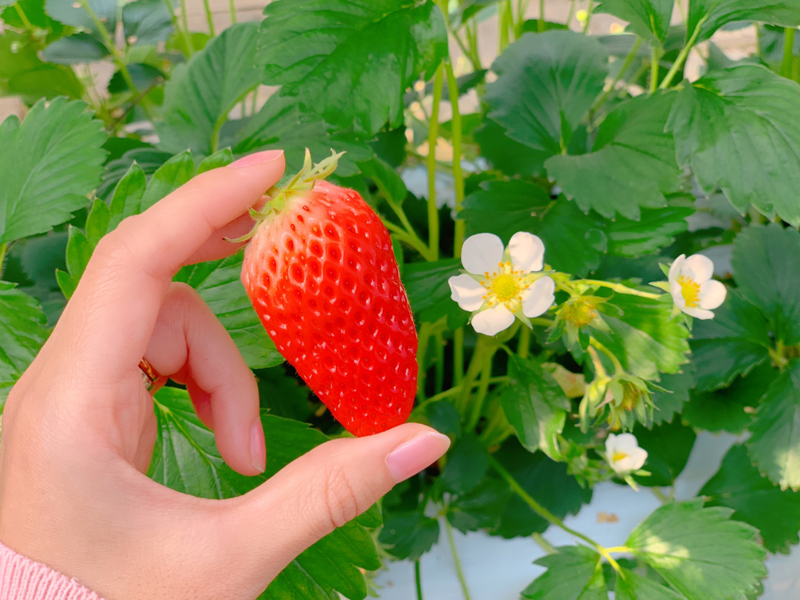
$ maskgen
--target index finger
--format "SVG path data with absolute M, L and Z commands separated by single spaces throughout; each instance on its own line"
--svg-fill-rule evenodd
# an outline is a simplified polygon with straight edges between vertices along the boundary
M 173 276 L 215 232 L 240 216 L 260 199 L 265 192 L 279 181 L 285 170 L 283 151 L 267 151 L 248 156 L 226 167 L 207 172 L 195 178 L 141 214 L 124 220 L 117 229 L 101 240 L 54 333 L 68 335 L 76 357 L 96 374 L 121 374 L 138 364 L 146 349 L 164 296 Z

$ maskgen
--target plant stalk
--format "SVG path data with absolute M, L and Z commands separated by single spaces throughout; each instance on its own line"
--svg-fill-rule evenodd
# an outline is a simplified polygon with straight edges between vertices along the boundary
M 660 299 L 663 294 L 657 294 L 640 291 L 620 284 L 598 280 L 579 280 L 578 282 L 588 285 L 608 288 L 620 293 L 656 300 Z
M 530 345 L 531 337 L 531 329 L 524 325 L 521 329 L 518 349 L 517 354 L 521 359 L 525 359 L 528 357 Z
M 421 569 L 420 560 L 418 557 L 414 562 L 415 579 L 415 583 L 417 598 L 417 600 L 423 600 L 422 586 L 421 575 Z
M 4 264 L 4 261 L 8 246 L 8 242 L 7 242 L 0 244 L 0 277 L 2 276 Z
M 594 4 L 592 0 L 589 0 L 587 8 L 587 13 L 586 20 L 583 27 L 583 33 L 588 35 L 594 9 Z
M 213 15 L 211 9 L 209 0 L 203 0 L 206 17 L 209 30 L 209 34 L 213 37 L 215 36 L 215 29 L 213 19 Z
M 781 73 L 782 76 L 789 79 L 792 79 L 792 75 L 794 58 L 793 52 L 796 28 L 787 27 L 784 31 L 785 35 Z
M 591 110 L 592 113 L 596 113 L 599 109 L 607 100 L 614 91 L 619 82 L 622 80 L 636 56 L 643 42 L 643 38 L 637 37 L 637 38 L 633 45 L 631 50 L 625 59 L 623 65 L 608 89 L 607 88 L 594 105 Z
M 236 9 L 235 0 L 229 0 L 229 4 L 230 14 L 232 24 L 235 24 L 237 21 L 237 13 Z
M 660 57 L 660 49 L 654 44 L 651 49 L 651 73 L 649 91 L 650 96 L 658 91 L 658 81 Z
M 470 594 L 459 558 L 452 533 L 452 527 L 448 519 L 445 516 L 444 520 L 447 537 L 457 574 L 462 590 L 464 600 L 471 600 Z
M 427 204 L 429 235 L 429 247 L 432 260 L 438 260 L 439 254 L 439 220 L 438 209 L 436 205 L 436 148 L 438 140 L 439 121 L 439 112 L 441 100 L 444 76 L 444 62 L 438 66 L 434 77 L 433 100 L 429 130 L 428 143 L 427 169 L 428 173 L 428 197 Z
M 193 51 L 192 43 L 187 31 L 182 28 L 180 24 L 171 0 L 164 0 L 164 3 L 170 15 L 173 27 L 180 35 L 183 42 L 184 50 L 184 55 L 187 59 L 192 55 Z
M 25 29 L 32 32 L 34 28 L 20 4 L 17 2 L 13 5 L 19 17 L 22 22 Z
M 671 68 L 660 84 L 659 89 L 667 89 L 677 73 L 682 67 L 699 36 L 702 27 L 710 13 L 708 13 L 699 20 L 697 25 L 690 38 L 682 49 Z
M 544 32 L 546 28 L 545 11 L 545 0 L 540 0 L 539 5 L 539 17 L 537 25 L 538 32 L 540 33 Z M 521 22 L 524 22 L 524 15 L 520 15 Z

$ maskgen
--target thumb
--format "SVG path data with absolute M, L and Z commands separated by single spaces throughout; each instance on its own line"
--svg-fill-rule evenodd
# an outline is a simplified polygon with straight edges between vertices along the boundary
M 306 548 L 365 511 L 397 484 L 426 468 L 444 454 L 450 445 L 450 439 L 428 427 L 417 424 L 406 424 L 379 434 L 363 438 L 333 440 L 319 446 L 290 464 L 258 488 L 239 498 L 233 509 L 236 532 L 233 539 L 238 548 L 237 555 L 253 557 L 255 573 L 271 572 L 273 577 Z

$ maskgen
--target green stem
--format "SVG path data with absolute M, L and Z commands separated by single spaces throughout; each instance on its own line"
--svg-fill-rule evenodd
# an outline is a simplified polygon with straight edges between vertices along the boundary
M 466 414 L 469 395 L 474 383 L 482 370 L 484 357 L 487 346 L 491 338 L 479 334 L 472 358 L 464 378 L 461 383 L 461 394 L 458 400 L 457 408 L 462 415 Z
M 453 384 L 457 386 L 461 384 L 463 378 L 464 348 L 464 340 L 465 332 L 464 327 L 460 327 L 454 332 L 453 353 L 454 366 L 453 369 Z
M 459 394 L 462 390 L 461 386 L 455 386 L 451 388 L 426 399 L 415 407 L 416 410 L 434 402 Z M 504 383 L 510 381 L 509 376 L 496 376 L 489 379 L 489 384 Z M 480 382 L 474 382 L 471 387 L 476 387 L 480 385 Z
M 611 84 L 604 92 L 596 102 L 591 111 L 592 113 L 596 113 L 602 105 L 606 102 L 610 95 L 614 92 L 616 87 L 630 67 L 638 52 L 643 42 L 642 38 L 637 37 L 620 70 Z
M 660 57 L 660 49 L 654 44 L 651 49 L 651 72 L 649 94 L 651 95 L 657 92 L 658 88 L 658 80 Z
M 230 14 L 232 24 L 235 24 L 237 21 L 237 16 L 235 0 L 229 0 L 229 4 Z
M 781 69 L 781 75 L 786 78 L 790 79 L 792 78 L 793 64 L 794 60 L 793 52 L 796 28 L 786 28 L 784 29 L 785 35 L 782 64 Z
M 533 533 L 532 536 L 539 546 L 548 554 L 554 554 L 558 551 L 539 533 Z
M 34 28 L 32 24 L 25 13 L 19 2 L 14 3 L 14 7 L 19 17 L 22 22 L 25 29 L 32 32 Z
M 590 346 L 598 350 L 608 357 L 615 369 L 615 374 L 620 374 L 624 372 L 624 369 L 621 364 L 618 358 L 604 345 L 593 337 L 590 337 Z
M 710 13 L 706 13 L 698 22 L 690 38 L 679 54 L 675 62 L 662 81 L 658 89 L 667 89 L 677 73 L 682 67 L 690 52 L 697 40 L 699 36 L 702 26 L 708 18 Z
M 687 17 L 686 10 L 684 6 L 683 0 L 677 0 L 676 4 L 677 3 L 681 18 L 681 21 L 685 23 L 687 21 Z
M 492 370 L 492 360 L 496 349 L 493 349 L 489 352 L 487 357 L 483 358 L 478 393 L 470 411 L 470 415 L 467 424 L 467 430 L 471 431 L 476 427 L 479 421 L 490 383 Z
M 386 228 L 391 231 L 395 238 L 399 241 L 405 243 L 418 252 L 426 261 L 430 262 L 434 260 L 434 259 L 431 255 L 429 247 L 415 233 L 411 235 L 406 231 L 393 223 L 384 219 L 383 223 Z
M 423 600 L 422 586 L 421 575 L 421 567 L 419 557 L 414 561 L 415 579 L 415 583 L 417 598 L 417 600 Z
M 210 35 L 213 37 L 215 36 L 215 29 L 213 21 L 213 15 L 211 9 L 209 0 L 203 0 L 206 17 Z
M 447 537 L 457 574 L 462 590 L 464 600 L 470 600 L 471 598 L 457 551 L 454 540 L 452 531 L 452 527 L 448 519 L 445 516 L 444 520 Z
M 431 325 L 423 322 L 418 333 L 418 348 L 417 352 L 418 364 L 417 393 L 417 401 L 421 404 L 426 402 L 425 394 L 426 380 L 427 373 L 424 367 L 428 344 L 431 334 Z
M 570 2 L 570 6 L 566 22 L 567 27 L 569 27 L 575 15 L 576 0 L 571 0 Z
M 187 0 L 181 0 L 181 18 L 183 31 L 185 31 L 188 35 L 189 31 L 188 18 L 188 11 Z M 194 54 L 194 49 L 195 48 L 191 47 L 191 53 Z
M 598 280 L 579 280 L 575 282 L 588 285 L 608 288 L 620 293 L 657 300 L 661 298 L 662 294 L 657 294 L 640 291 L 620 284 Z
M 616 571 L 620 573 L 620 566 L 610 555 L 608 550 L 587 536 L 565 525 L 561 520 L 540 504 L 526 492 L 507 470 L 491 455 L 489 460 L 492 467 L 507 483 L 512 490 L 537 514 L 549 523 L 558 527 L 564 531 L 585 542 L 591 546 L 603 556 L 604 556 Z
M 594 7 L 594 3 L 590 0 L 589 0 L 587 8 L 587 15 L 586 20 L 583 27 L 583 33 L 588 34 L 593 14 Z
M 480 70 L 482 66 L 479 53 L 478 34 L 477 24 L 474 17 L 469 20 L 467 24 L 466 29 L 469 45 L 472 56 L 472 62 L 476 70 Z
M 444 384 L 444 340 L 441 332 L 438 330 L 435 336 L 436 346 L 435 382 L 435 392 L 438 393 L 442 392 Z
M 529 352 L 531 336 L 531 329 L 526 326 L 522 326 L 521 330 L 518 349 L 517 353 L 520 358 L 523 359 L 527 358 Z
M 104 24 L 97 15 L 86 0 L 79 0 L 80 4 L 86 12 L 94 24 L 113 60 L 134 97 L 139 96 L 139 91 L 135 85 L 128 69 L 121 55 Z M 141 105 L 150 120 L 155 123 L 155 114 L 149 102 L 146 98 L 142 98 Z
M 545 0 L 540 0 L 539 5 L 539 17 L 537 25 L 538 32 L 542 33 L 546 30 L 545 9 Z M 521 14 L 521 19 L 525 19 L 524 18 Z
M 434 78 L 433 101 L 428 139 L 427 169 L 428 173 L 428 197 L 427 201 L 430 253 L 434 260 L 438 260 L 439 252 L 439 217 L 436 202 L 436 148 L 438 140 L 439 114 L 444 76 L 444 63 L 441 63 L 437 69 Z
M 192 43 L 187 31 L 181 27 L 173 5 L 171 0 L 164 0 L 164 3 L 170 15 L 173 27 L 180 35 L 183 42 L 183 50 L 184 56 L 188 59 L 193 53 Z
M 451 62 L 448 60 L 445 64 L 449 95 L 452 109 L 451 132 L 451 139 L 453 151 L 453 165 L 452 170 L 454 181 L 456 204 L 454 255 L 459 259 L 464 241 L 466 224 L 464 220 L 457 218 L 463 207 L 464 195 L 464 179 L 461 162 L 462 156 L 462 120 L 458 103 L 459 95 L 457 81 L 452 68 Z
M 0 276 L 2 276 L 4 264 L 4 261 L 8 246 L 8 242 L 4 242 L 6 243 L 0 244 Z
M 507 16 L 506 14 L 509 9 L 509 6 L 507 2 L 502 2 L 499 7 L 498 20 L 498 41 L 499 45 L 497 53 L 502 54 L 509 44 L 509 39 L 507 23 Z

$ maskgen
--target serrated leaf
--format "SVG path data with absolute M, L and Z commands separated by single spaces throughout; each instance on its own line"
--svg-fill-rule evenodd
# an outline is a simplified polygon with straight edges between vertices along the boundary
M 545 262 L 557 270 L 581 277 L 599 266 L 602 254 L 606 248 L 606 235 L 602 232 L 603 222 L 594 215 L 586 215 L 564 197 L 554 200 L 541 187 L 529 182 L 518 180 L 504 181 L 487 181 L 465 199 L 460 218 L 466 221 L 467 236 L 479 233 L 493 233 L 502 238 L 506 244 L 517 231 L 526 231 L 538 235 L 545 244 Z
M 7 396 L 12 387 L 36 356 L 49 334 L 46 317 L 38 301 L 18 289 L 16 285 L 5 281 L 0 281 L 0 414 L 4 406 Z
M 776 224 L 761 228 L 755 227 L 748 228 L 736 237 L 731 261 L 739 291 L 744 298 L 759 308 L 769 320 L 775 337 L 788 345 L 800 343 L 800 281 L 796 279 L 794 266 L 800 259 L 800 233 L 793 229 L 784 229 Z
M 669 588 L 634 572 L 623 568 L 616 580 L 615 596 L 615 600 L 685 600 L 686 597 L 678 594 Z
M 266 149 L 283 149 L 286 155 L 287 173 L 302 167 L 306 147 L 310 150 L 315 160 L 320 160 L 330 155 L 332 149 L 338 152 L 347 152 L 338 163 L 336 175 L 349 176 L 357 174 L 361 171 L 356 163 L 371 159 L 372 154 L 368 146 L 351 133 L 340 131 L 323 121 L 316 113 L 302 108 L 296 100 L 274 94 L 256 115 L 243 123 L 243 128 L 234 135 L 225 137 L 225 144 L 233 147 L 234 154 L 240 155 Z
M 176 275 L 175 280 L 184 282 L 194 287 L 228 331 L 239 349 L 247 365 L 251 368 L 266 368 L 282 363 L 283 359 L 264 329 L 241 283 L 242 252 L 224 259 L 185 267 Z
M 610 14 L 629 22 L 627 30 L 651 42 L 662 44 L 666 39 L 675 2 L 671 0 L 604 0 L 595 8 L 595 12 Z
M 66 25 L 85 29 L 98 34 L 98 29 L 87 11 L 76 0 L 45 0 L 45 10 L 50 17 Z M 118 8 L 119 4 L 118 0 L 84 0 L 109 32 L 113 33 L 116 29 Z
M 675 480 L 685 467 L 697 435 L 691 427 L 684 426 L 679 418 L 670 423 L 663 423 L 649 430 L 639 424 L 633 431 L 641 448 L 649 452 L 643 470 L 650 472 L 648 476 L 634 476 L 637 483 L 649 487 L 657 486 L 662 487 L 669 487 L 673 485 Z
M 388 553 L 399 559 L 416 560 L 429 550 L 439 540 L 440 528 L 438 519 L 427 517 L 418 511 L 409 512 L 390 513 L 385 520 L 383 528 L 378 539 Z
M 189 181 L 195 175 L 195 166 L 193 158 L 189 151 L 185 151 L 171 158 L 155 171 L 147 185 L 139 206 L 139 212 L 143 212 L 162 199 Z
M 233 162 L 233 156 L 230 148 L 226 148 L 207 157 L 198 164 L 196 175 L 199 175 L 206 172 L 229 165 Z
M 729 386 L 710 392 L 694 391 L 684 409 L 683 416 L 689 423 L 695 427 L 713 432 L 725 431 L 735 434 L 740 434 L 752 424 L 755 409 L 772 383 L 779 376 L 779 371 L 767 362 L 763 362 L 741 377 L 736 378 Z
M 794 361 L 769 387 L 750 429 L 752 435 L 748 441 L 748 445 L 753 463 L 774 482 L 784 489 L 791 488 L 795 490 L 800 489 L 800 362 Z
M 124 5 L 122 9 L 122 19 L 125 37 L 129 44 L 139 44 L 144 45 L 157 44 L 167 39 L 174 29 L 167 3 L 173 0 L 137 0 Z
M 644 255 L 653 253 L 673 243 L 675 236 L 685 232 L 688 227 L 687 218 L 696 211 L 689 207 L 668 207 L 656 209 L 641 209 L 640 220 L 631 220 L 622 218 L 616 219 L 607 225 L 605 232 L 608 238 L 608 253 L 630 258 L 638 258 Z
M 523 598 L 533 600 L 607 600 L 606 585 L 601 563 L 601 556 L 594 550 L 584 546 L 567 546 L 556 548 L 556 553 L 535 560 L 535 564 L 546 567 L 547 571 L 531 583 L 522 593 Z
M 657 509 L 633 531 L 625 544 L 635 556 L 648 564 L 678 591 L 689 599 L 741 600 L 745 593 L 755 590 L 767 573 L 763 563 L 766 553 L 755 541 L 756 530 L 748 525 L 728 519 L 732 510 L 721 508 L 702 508 L 702 498 L 684 502 L 667 504 Z
M 771 345 L 770 330 L 768 322 L 757 308 L 742 298 L 737 290 L 729 288 L 725 303 L 715 311 L 715 316 L 713 320 L 696 321 L 693 328 L 693 338 L 691 344 L 694 364 L 696 368 L 696 389 L 700 391 L 714 390 L 728 385 L 738 376 L 746 374 L 759 365 L 769 360 L 769 349 Z
M 487 86 L 484 99 L 490 108 L 488 117 L 503 127 L 508 136 L 538 152 L 542 160 L 560 153 L 569 146 L 574 131 L 578 128 L 593 102 L 602 90 L 608 70 L 605 50 L 596 40 L 572 31 L 549 31 L 541 34 L 527 33 L 508 47 L 492 66 L 492 70 L 498 74 L 498 79 Z
M 705 497 L 706 506 L 724 506 L 734 510 L 733 519 L 744 521 L 759 529 L 765 547 L 772 552 L 789 553 L 791 545 L 797 544 L 800 540 L 798 533 L 800 529 L 800 493 L 789 491 L 781 491 L 779 487 L 763 477 L 751 463 L 747 450 L 743 445 L 735 445 L 727 453 L 718 472 L 705 484 L 697 495 Z
M 283 85 L 281 94 L 296 98 L 325 117 L 326 121 L 369 135 L 375 134 L 388 122 L 391 129 L 403 124 L 403 93 L 423 74 L 431 75 L 447 53 L 447 35 L 443 17 L 432 1 L 420 3 L 415 0 L 334 0 L 324 3 L 313 0 L 281 0 L 267 5 L 260 35 L 257 62 L 264 67 L 264 84 Z
M 218 150 L 221 128 L 235 104 L 259 83 L 260 71 L 254 64 L 255 46 L 258 33 L 258 23 L 248 22 L 231 26 L 199 52 L 195 54 L 187 65 L 177 67 L 166 87 L 161 121 L 155 125 L 160 138 L 159 147 L 170 152 L 179 152 L 189 149 L 201 155 L 210 155 Z
M 94 120 L 83 102 L 71 102 L 59 97 L 46 106 L 44 102 L 36 103 L 21 125 L 15 117 L 10 117 L 0 127 L 0 214 L 0 244 L 47 231 L 54 226 L 70 219 L 74 211 L 88 204 L 86 195 L 99 185 L 105 153 L 101 147 L 106 138 L 101 122 Z
M 512 492 L 509 487 L 497 484 L 496 480 L 488 478 L 476 487 L 465 494 L 458 495 L 450 499 L 446 517 L 454 527 L 463 533 L 485 529 L 493 529 L 498 526 L 511 497 Z
M 80 32 L 69 36 L 63 37 L 48 45 L 42 52 L 42 57 L 48 62 L 67 65 L 93 62 L 101 60 L 108 55 L 108 51 L 101 41 L 89 34 Z
M 700 30 L 697 40 L 699 42 L 709 38 L 723 25 L 736 21 L 755 20 L 785 26 L 800 26 L 800 2 L 796 0 L 690 0 L 688 9 L 687 28 L 687 35 L 691 35 L 699 25 Z
M 609 332 L 594 330 L 593 335 L 617 356 L 625 369 L 630 373 L 647 380 L 658 379 L 659 373 L 676 374 L 687 361 L 689 333 L 679 320 L 671 318 L 671 305 L 660 301 L 624 294 L 618 294 L 598 306 L 603 319 L 609 327 Z
M 197 418 L 187 391 L 164 387 L 155 397 L 154 405 L 158 426 L 158 434 L 148 475 L 156 481 L 178 491 L 205 498 L 219 499 L 239 496 L 251 490 L 292 461 L 328 439 L 324 435 L 301 422 L 261 415 L 269 454 L 266 474 L 248 478 L 238 474 L 225 464 L 215 446 L 213 433 L 206 429 Z M 355 520 L 325 537 L 298 556 L 274 581 L 261 597 L 269 600 L 283 598 L 282 589 L 319 589 L 330 598 L 336 589 L 354 600 L 366 597 L 366 586 L 359 568 L 374 569 L 380 566 L 372 539 L 367 531 Z
M 521 444 L 532 453 L 539 449 L 552 458 L 556 458 L 559 453 L 558 435 L 562 432 L 570 403 L 558 383 L 535 361 L 521 359 L 515 355 L 511 355 L 508 368 L 509 384 L 501 396 L 501 403 L 504 413 Z
M 562 185 L 564 193 L 575 200 L 584 211 L 591 209 L 610 219 L 617 213 L 631 219 L 639 220 L 641 207 L 665 207 L 667 202 L 665 195 L 678 190 L 680 185 L 680 174 L 675 158 L 674 143 L 670 134 L 663 131 L 675 98 L 675 94 L 660 94 L 651 96 L 642 95 L 619 106 L 610 113 L 600 126 L 591 153 L 576 156 L 559 153 L 546 161 L 545 165 L 550 177 Z
M 680 91 L 666 127 L 674 133 L 678 160 L 682 166 L 690 166 L 702 189 L 709 194 L 719 187 L 738 211 L 743 214 L 751 204 L 767 216 L 777 215 L 795 226 L 800 225 L 800 206 L 794 199 L 795 190 L 800 186 L 800 86 L 773 73 L 761 66 L 743 65 L 708 74 Z
M 662 375 L 658 386 L 664 390 L 653 390 L 652 395 L 652 401 L 655 407 L 652 421 L 653 425 L 670 422 L 676 414 L 680 413 L 688 400 L 690 391 L 694 385 L 694 368 L 686 365 L 679 374 Z
M 107 231 L 113 230 L 124 218 L 141 212 L 141 203 L 147 187 L 146 176 L 138 164 L 133 163 L 115 188 L 110 204 L 110 219 Z

